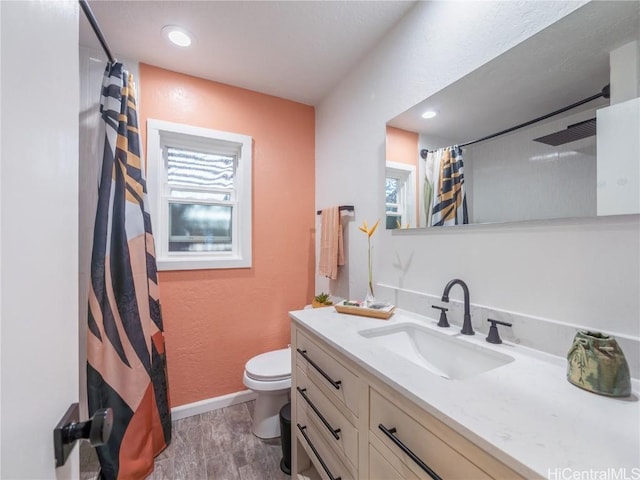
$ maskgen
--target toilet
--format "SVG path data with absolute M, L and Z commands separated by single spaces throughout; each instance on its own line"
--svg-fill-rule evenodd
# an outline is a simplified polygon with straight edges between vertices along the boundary
M 265 439 L 280 437 L 279 411 L 289 400 L 291 384 L 291 356 L 290 347 L 261 354 L 252 358 L 246 363 L 243 378 L 243 382 L 246 387 L 257 393 L 252 430 L 257 437 Z

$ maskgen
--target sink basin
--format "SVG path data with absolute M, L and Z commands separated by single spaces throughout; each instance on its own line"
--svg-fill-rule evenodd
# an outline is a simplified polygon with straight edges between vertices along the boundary
M 414 324 L 398 324 L 385 327 L 371 329 L 357 332 L 362 336 L 377 344 L 383 348 L 404 358 L 446 379 L 464 379 L 506 365 L 514 360 L 511 356 L 494 351 L 453 336 L 442 334 L 431 329 Z

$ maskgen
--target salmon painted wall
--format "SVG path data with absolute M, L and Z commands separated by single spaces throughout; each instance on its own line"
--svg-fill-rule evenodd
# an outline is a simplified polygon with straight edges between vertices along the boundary
M 301 308 L 312 300 L 314 289 L 315 259 L 315 199 L 314 187 L 315 115 L 313 107 L 243 89 L 140 64 L 140 125 L 146 147 L 146 122 L 149 118 L 250 135 L 253 139 L 253 267 L 248 269 L 165 271 L 159 273 L 160 290 L 165 330 L 171 404 L 177 406 L 243 390 L 242 376 L 245 362 L 256 354 L 287 346 L 290 340 L 288 311 Z
M 386 161 L 408 164 L 415 167 L 416 174 L 414 191 L 416 192 L 415 199 L 415 206 L 419 205 L 420 180 L 418 175 L 419 169 L 418 161 L 419 157 L 419 134 L 390 126 L 386 126 Z M 411 226 L 414 227 L 418 224 L 418 208 L 416 208 L 416 218 Z

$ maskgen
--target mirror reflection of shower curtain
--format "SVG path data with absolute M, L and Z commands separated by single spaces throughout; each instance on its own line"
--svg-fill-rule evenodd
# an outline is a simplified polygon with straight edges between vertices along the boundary
M 425 160 L 424 198 L 425 226 L 428 227 L 432 226 L 432 217 L 435 192 L 434 190 L 437 186 L 440 172 L 440 161 L 443 153 L 443 149 L 439 149 L 434 151 L 429 151 Z
M 454 146 L 439 149 L 428 153 L 426 161 L 425 190 L 425 209 L 427 226 L 436 226 L 468 224 L 468 218 L 466 198 L 464 187 L 464 173 L 462 148 Z

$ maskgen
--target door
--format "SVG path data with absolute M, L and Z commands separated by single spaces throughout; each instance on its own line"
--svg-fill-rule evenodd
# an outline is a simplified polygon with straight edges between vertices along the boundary
M 78 99 L 78 5 L 76 1 L 43 2 L 30 0 L 18 2 L 0 2 L 1 94 L 0 161 L 0 316 L 1 394 L 0 478 L 29 479 L 74 478 L 78 476 L 78 445 L 64 467 L 55 469 L 53 447 L 53 429 L 70 404 L 78 401 Z

